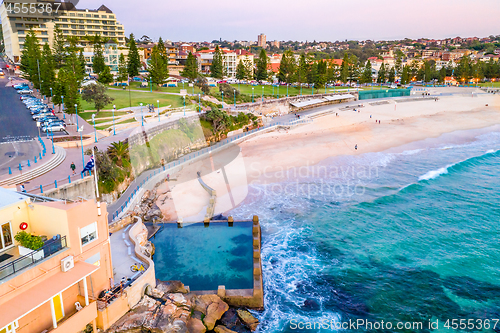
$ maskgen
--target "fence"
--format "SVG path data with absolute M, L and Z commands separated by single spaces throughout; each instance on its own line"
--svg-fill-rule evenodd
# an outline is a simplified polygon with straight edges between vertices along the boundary
M 405 96 L 410 96 L 411 90 L 412 89 L 384 89 L 382 90 L 377 90 L 359 91 L 359 100 L 373 99 L 382 98 L 398 97 Z
M 87 171 L 84 173 L 79 173 L 72 175 L 68 175 L 68 177 L 62 178 L 50 183 L 40 185 L 40 186 L 27 190 L 27 193 L 34 194 L 43 194 L 45 190 L 46 191 L 53 189 L 57 189 L 58 187 L 66 184 L 70 184 L 74 181 L 92 176 L 92 172 L 91 171 Z
M 113 212 L 109 212 L 113 221 L 125 213 L 132 206 L 141 193 L 145 185 L 149 183 L 153 178 L 174 168 L 180 165 L 195 159 L 233 143 L 257 134 L 264 131 L 269 131 L 276 128 L 284 126 L 294 126 L 302 124 L 311 123 L 313 119 L 303 119 L 299 120 L 294 120 L 287 122 L 280 122 L 245 132 L 223 140 L 214 145 L 186 155 L 173 162 L 167 164 L 159 168 L 143 172 L 139 178 L 146 176 L 139 181 L 139 184 L 132 188 L 130 186 L 121 197 L 126 197 L 125 201 Z

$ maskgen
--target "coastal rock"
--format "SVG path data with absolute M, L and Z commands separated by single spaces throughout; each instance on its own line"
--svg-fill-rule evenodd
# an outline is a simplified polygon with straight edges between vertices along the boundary
M 229 310 L 225 312 L 223 316 L 221 317 L 220 322 L 227 328 L 233 331 L 240 333 L 247 333 L 251 332 L 243 323 L 238 316 L 236 311 L 234 308 L 230 308 Z
M 185 287 L 183 283 L 179 281 L 165 281 L 157 280 L 157 286 L 156 288 L 164 293 L 181 293 L 185 294 L 189 292 Z
M 241 320 L 251 331 L 255 331 L 259 323 L 258 319 L 257 319 L 249 312 L 245 310 L 239 309 L 238 308 L 237 313 L 238 315 Z
M 220 319 L 225 312 L 229 309 L 229 306 L 216 295 L 212 294 L 206 294 L 208 295 L 203 295 L 196 297 L 195 295 L 191 301 L 194 310 L 205 314 L 203 321 L 208 330 L 212 330 L 215 326 L 216 321 Z
M 313 311 L 317 311 L 320 310 L 320 305 L 316 300 L 312 299 L 306 299 L 302 307 L 303 308 L 307 310 Z
M 190 333 L 204 333 L 206 332 L 206 328 L 203 323 L 200 319 L 195 318 L 191 317 L 193 318 L 188 319 L 187 324 L 187 328 L 189 332 Z
M 155 324 L 158 318 L 158 313 L 156 310 L 162 305 L 155 300 L 145 295 L 138 304 L 129 312 L 121 318 L 110 328 L 109 332 L 127 332 L 135 330 L 135 329 L 144 327 L 149 329 L 155 327 Z
M 156 288 L 154 288 L 148 287 L 147 289 L 146 287 L 145 294 L 148 296 L 157 299 L 161 299 L 163 296 L 164 294 L 165 293 L 160 290 Z
M 214 328 L 215 333 L 236 333 L 236 332 L 229 329 L 224 326 L 220 325 L 219 325 Z

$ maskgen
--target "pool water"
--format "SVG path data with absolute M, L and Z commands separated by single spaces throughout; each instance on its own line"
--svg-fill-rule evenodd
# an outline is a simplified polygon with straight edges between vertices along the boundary
M 217 222 L 205 227 L 203 223 L 197 223 L 183 226 L 183 228 L 178 228 L 176 224 L 164 224 L 161 229 L 151 240 L 154 244 L 156 249 L 153 257 L 157 278 L 163 281 L 174 280 L 179 280 L 193 291 L 208 290 L 217 290 L 219 285 L 224 285 L 226 289 L 253 289 L 253 249 L 252 222 L 235 222 L 231 228 L 227 223 Z

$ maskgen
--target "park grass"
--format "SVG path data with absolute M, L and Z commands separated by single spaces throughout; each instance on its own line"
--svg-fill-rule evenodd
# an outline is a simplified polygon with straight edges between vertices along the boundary
M 115 104 L 117 110 L 135 106 L 139 106 L 141 102 L 143 105 L 152 104 L 157 108 L 157 99 L 160 103 L 160 107 L 171 106 L 175 108 L 183 105 L 182 97 L 175 95 L 170 95 L 158 93 L 140 92 L 130 91 L 130 97 L 128 90 L 110 90 L 106 91 L 110 97 L 115 98 L 112 102 L 104 107 L 104 109 L 112 109 Z M 83 110 L 95 110 L 93 103 L 89 103 L 81 99 L 81 106 Z
M 113 112 L 105 111 L 100 111 L 98 115 L 96 115 L 96 119 L 102 118 L 111 117 L 113 116 Z M 92 114 L 94 114 L 97 112 L 82 112 L 78 114 L 80 115 L 79 116 L 85 120 L 91 120 L 92 118 Z M 115 113 L 114 111 L 114 116 L 117 117 L 126 115 L 129 113 L 122 111 L 116 111 Z
M 202 93 L 200 89 L 199 88 L 195 86 L 190 88 L 188 83 L 184 83 L 184 89 L 182 84 L 178 84 L 178 86 L 176 87 L 158 87 L 155 85 L 153 85 L 153 92 L 160 92 L 179 93 L 183 89 L 187 90 L 188 95 L 189 94 L 193 94 L 193 90 L 195 95 L 196 94 Z M 142 90 L 148 92 L 150 92 L 150 85 L 146 88 L 141 88 L 140 86 L 141 82 L 131 82 L 130 88 L 133 89 L 138 90 Z
M 481 87 L 490 88 L 492 87 L 492 83 L 490 82 L 487 82 L 483 83 L 479 83 L 480 88 Z M 500 81 L 496 81 L 498 82 L 493 82 L 493 88 L 500 88 Z
M 136 118 L 132 118 L 122 121 L 115 120 L 115 125 L 129 123 L 138 122 L 134 119 Z M 110 125 L 98 126 L 96 126 L 96 129 L 101 130 L 105 130 L 109 128 L 112 128 L 113 126 L 111 123 Z M 104 121 L 101 122 L 107 122 L 108 120 Z M 96 123 L 97 125 L 97 120 Z

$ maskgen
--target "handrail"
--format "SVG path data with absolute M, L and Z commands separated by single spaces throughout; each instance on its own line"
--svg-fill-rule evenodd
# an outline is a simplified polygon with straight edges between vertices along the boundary
M 0 280 L 5 278 L 29 266 L 54 254 L 67 247 L 66 236 L 62 236 L 62 237 L 54 239 L 47 240 L 42 248 L 34 251 L 0 267 Z M 4 272 L 8 273 L 5 275 L 1 274 Z M 7 271 L 10 267 L 11 271 Z

